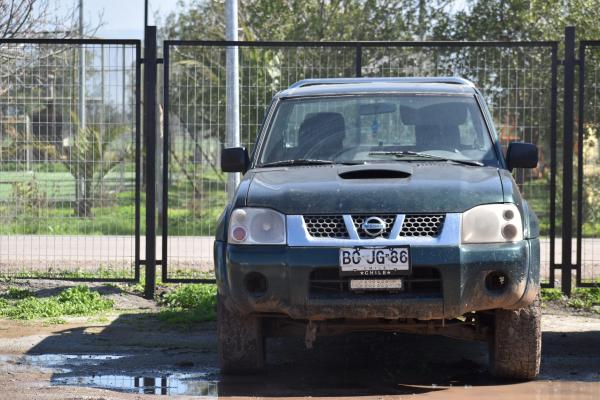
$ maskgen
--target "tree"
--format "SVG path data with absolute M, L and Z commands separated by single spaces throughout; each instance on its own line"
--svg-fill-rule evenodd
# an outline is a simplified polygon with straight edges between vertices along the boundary
M 69 10 L 65 15 L 57 15 L 54 13 L 49 0 L 0 0 L 0 38 L 5 39 L 19 37 L 31 37 L 43 34 L 46 35 L 69 36 L 73 30 L 73 10 Z
M 435 32 L 435 36 L 461 40 L 560 40 L 563 36 L 565 26 L 572 25 L 576 26 L 582 37 L 594 39 L 600 37 L 600 27 L 597 22 L 600 18 L 600 0 L 470 0 L 466 8 L 456 13 L 451 23 Z
M 418 37 L 424 39 L 433 34 L 435 26 L 448 24 L 450 0 L 284 0 L 250 0 L 242 2 L 239 8 L 240 40 L 305 40 L 310 41 L 333 40 L 410 40 Z M 215 40 L 223 40 L 225 36 L 224 9 L 224 2 L 216 0 L 191 0 L 183 12 L 184 4 L 180 1 L 182 12 L 170 14 L 166 19 L 161 34 L 164 38 Z
M 127 131 L 125 126 L 114 124 L 105 124 L 97 127 L 91 124 L 83 128 L 79 128 L 66 147 L 61 143 L 48 144 L 48 142 L 35 142 L 35 148 L 40 152 L 45 153 L 54 160 L 60 160 L 73 177 L 76 183 L 82 185 L 78 190 L 81 196 L 77 196 L 74 207 L 75 215 L 79 217 L 92 217 L 92 207 L 94 203 L 96 190 L 101 187 L 103 178 L 117 165 L 125 161 L 133 151 L 133 144 L 124 137 Z M 74 126 L 80 126 L 74 113 L 72 118 Z
M 0 0 L 0 39 L 29 38 L 71 38 L 79 36 L 78 30 L 77 7 L 74 5 L 59 12 L 53 1 L 49 0 Z M 12 77 L 18 81 L 20 73 L 26 68 L 32 52 L 39 52 L 37 58 L 42 61 L 46 57 L 51 57 L 65 50 L 61 47 L 52 52 L 48 49 L 38 49 L 22 44 L 17 43 L 9 45 L 5 44 L 0 47 L 0 82 Z M 85 36 L 93 36 L 102 23 L 102 15 L 100 15 L 98 25 L 84 25 Z M 0 95 L 5 94 L 8 84 L 0 85 Z M 30 77 L 30 79 L 38 78 L 43 81 L 47 77 L 42 76 L 38 77 Z M 3 112 L 0 108 L 0 117 Z

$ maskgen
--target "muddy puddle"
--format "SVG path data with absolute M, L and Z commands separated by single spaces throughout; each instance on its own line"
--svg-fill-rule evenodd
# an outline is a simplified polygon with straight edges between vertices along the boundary
M 259 374 L 230 377 L 219 375 L 215 329 L 192 332 L 132 330 L 129 325 L 100 329 L 70 327 L 49 335 L 41 341 L 35 336 L 36 344 L 32 346 L 29 338 L 22 342 L 29 345 L 27 351 L 14 351 L 16 340 L 11 336 L 0 349 L 0 400 L 4 393 L 17 393 L 10 400 L 37 398 L 45 400 L 92 397 L 102 389 L 110 391 L 102 394 L 105 398 L 129 400 L 143 394 L 196 396 L 202 398 L 224 397 L 265 398 L 340 398 L 359 397 L 370 400 L 392 400 L 398 396 L 425 399 L 510 399 L 518 400 L 571 399 L 575 400 L 600 399 L 600 322 L 573 319 L 568 331 L 560 331 L 564 323 L 548 318 L 545 327 L 541 374 L 538 380 L 524 383 L 498 380 L 491 376 L 488 369 L 487 346 L 483 343 L 460 341 L 442 337 L 382 334 L 362 334 L 333 337 L 319 337 L 312 351 L 305 348 L 303 338 L 270 338 L 267 342 L 267 369 Z M 40 392 L 40 387 L 50 386 L 47 391 Z
M 127 364 L 128 359 L 135 356 L 124 354 L 120 355 L 90 354 L 77 355 L 73 354 L 44 354 L 42 355 L 25 355 L 18 357 L 0 356 L 0 362 L 36 367 L 52 373 L 50 383 L 55 386 L 73 386 L 105 389 L 128 393 L 166 395 L 186 395 L 208 397 L 214 397 L 218 396 L 217 387 L 217 371 L 210 369 L 198 371 L 194 370 L 187 372 L 136 371 L 134 374 L 118 368 L 119 365 Z

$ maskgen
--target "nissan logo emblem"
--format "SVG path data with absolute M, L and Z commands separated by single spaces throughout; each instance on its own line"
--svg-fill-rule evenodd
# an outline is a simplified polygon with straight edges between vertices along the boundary
M 372 216 L 365 219 L 362 225 L 363 231 L 368 235 L 372 237 L 376 237 L 380 236 L 386 231 L 387 225 L 385 221 L 381 218 Z

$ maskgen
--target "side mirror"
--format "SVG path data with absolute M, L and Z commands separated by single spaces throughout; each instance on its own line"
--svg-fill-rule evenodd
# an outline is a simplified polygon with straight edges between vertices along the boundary
M 508 147 L 506 154 L 506 159 L 509 169 L 511 170 L 515 168 L 533 168 L 537 167 L 538 161 L 538 149 L 534 144 L 519 142 L 511 142 Z
M 232 148 L 227 148 L 222 150 L 221 157 L 221 168 L 223 172 L 238 172 L 245 173 L 249 166 L 250 162 L 249 158 L 248 153 L 245 147 L 234 147 Z

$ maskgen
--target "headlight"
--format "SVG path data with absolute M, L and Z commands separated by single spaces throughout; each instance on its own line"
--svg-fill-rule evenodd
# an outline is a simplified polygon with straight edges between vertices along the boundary
M 517 207 L 513 204 L 488 204 L 475 207 L 463 213 L 462 218 L 462 243 L 486 243 L 515 242 L 523 239 L 523 229 L 521 216 Z
M 229 229 L 229 242 L 240 244 L 286 244 L 286 231 L 285 216 L 278 212 L 270 209 L 256 208 L 240 208 L 233 211 L 230 218 Z

